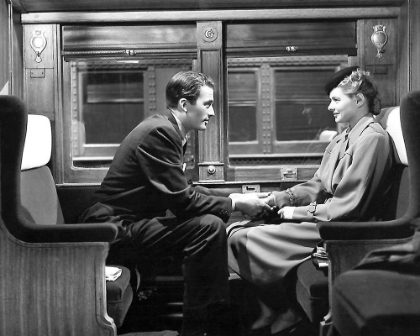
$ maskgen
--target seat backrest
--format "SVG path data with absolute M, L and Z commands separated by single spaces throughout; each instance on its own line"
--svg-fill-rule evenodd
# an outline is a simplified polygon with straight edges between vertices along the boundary
M 396 158 L 397 163 L 408 165 L 407 158 L 407 153 L 402 132 L 401 124 L 400 111 L 400 106 L 391 107 L 382 109 L 380 114 L 375 118 L 389 134 L 393 142 L 394 147 L 394 151 Z
M 51 131 L 51 124 L 47 117 L 39 115 L 28 115 L 27 130 L 24 146 L 21 169 L 21 199 L 22 205 L 33 219 L 34 223 L 41 224 L 63 224 L 64 221 L 59 201 L 57 195 L 55 183 L 50 170 L 47 165 L 51 157 L 52 140 Z
M 401 217 L 403 216 L 408 208 L 409 202 L 409 182 L 408 169 L 407 152 L 404 140 L 401 124 L 400 107 L 396 106 L 382 109 L 380 114 L 376 118 L 376 119 L 388 133 L 391 137 L 396 164 L 394 168 L 392 185 L 387 205 L 384 209 L 384 215 L 383 220 L 390 220 Z
M 404 139 L 407 150 L 407 156 L 410 173 L 410 192 L 409 196 L 410 202 L 406 215 L 406 217 L 420 219 L 420 136 L 420 90 L 416 90 L 407 93 L 401 100 L 401 106 L 402 116 L 401 123 L 404 134 Z
M 331 130 L 325 130 L 321 132 L 319 136 L 319 141 L 331 142 L 336 135 L 337 135 L 337 131 Z

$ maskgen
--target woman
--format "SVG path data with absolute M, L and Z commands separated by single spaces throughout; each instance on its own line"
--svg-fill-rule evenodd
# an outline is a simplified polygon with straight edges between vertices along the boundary
M 386 131 L 375 121 L 374 116 L 379 113 L 378 91 L 367 73 L 356 67 L 350 67 L 339 71 L 327 84 L 325 88 L 330 98 L 328 109 L 332 112 L 337 123 L 348 123 L 348 128 L 328 145 L 319 168 L 312 179 L 284 191 L 271 193 L 268 201 L 271 206 L 279 206 L 278 214 L 282 222 L 280 225 L 233 224 L 229 229 L 229 264 L 232 269 L 253 286 L 261 307 L 261 314 L 251 327 L 254 335 L 287 335 L 301 319 L 297 312 L 287 300 L 287 277 L 296 266 L 309 258 L 313 249 L 321 240 L 315 223 L 319 221 L 352 221 L 369 220 L 375 216 L 375 205 L 386 192 L 389 186 L 391 168 L 393 163 L 390 139 Z

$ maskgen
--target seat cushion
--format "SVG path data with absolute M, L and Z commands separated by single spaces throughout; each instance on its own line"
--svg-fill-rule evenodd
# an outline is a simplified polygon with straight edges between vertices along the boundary
M 33 222 L 38 224 L 47 225 L 64 224 L 64 220 L 56 191 L 56 186 L 50 170 L 46 165 L 38 168 L 22 171 L 21 176 L 21 204 L 28 212 L 32 218 Z
M 122 269 L 122 273 L 120 277 L 114 281 L 106 281 L 107 305 L 107 309 L 108 315 L 114 319 L 114 322 L 118 328 L 123 324 L 124 319 L 131 304 L 133 297 L 133 291 L 130 284 L 130 272 L 128 268 L 121 266 L 117 265 L 113 266 Z
M 325 272 L 318 269 L 313 265 L 312 260 L 308 260 L 297 267 L 297 277 L 296 290 L 297 300 L 312 323 L 321 321 L 328 312 L 328 278 Z
M 410 336 L 419 335 L 420 327 L 420 276 L 380 270 L 354 270 L 343 274 L 337 278 L 333 288 L 332 310 L 334 327 L 339 331 L 342 336 L 356 336 L 360 335 L 369 336 L 391 336 L 399 335 Z

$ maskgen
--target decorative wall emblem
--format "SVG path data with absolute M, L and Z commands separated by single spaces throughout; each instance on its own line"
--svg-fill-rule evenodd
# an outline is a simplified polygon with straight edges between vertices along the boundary
M 39 30 L 35 30 L 32 32 L 32 36 L 30 40 L 30 44 L 36 55 L 36 57 L 35 61 L 38 63 L 42 62 L 41 55 L 47 44 L 47 40 L 46 39 L 43 31 Z
M 209 26 L 204 29 L 203 38 L 203 40 L 206 42 L 211 42 L 215 41 L 218 37 L 218 33 L 217 29 L 213 26 Z
M 382 25 L 377 25 L 373 27 L 374 31 L 371 36 L 371 40 L 377 50 L 377 54 L 376 57 L 381 59 L 385 50 L 383 48 L 387 42 L 388 41 L 388 37 L 386 33 L 386 26 Z

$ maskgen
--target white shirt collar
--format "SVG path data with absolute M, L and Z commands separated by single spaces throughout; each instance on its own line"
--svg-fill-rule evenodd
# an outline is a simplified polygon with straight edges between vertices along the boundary
M 172 110 L 170 110 L 170 111 L 174 117 L 180 130 L 182 137 L 182 146 L 184 146 L 187 141 L 186 134 L 187 136 L 187 134 L 183 125 L 182 124 L 182 123 Z

